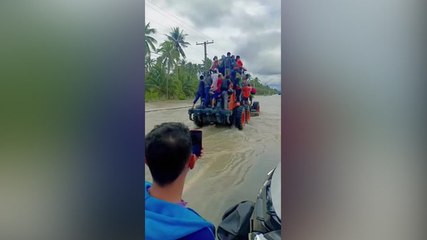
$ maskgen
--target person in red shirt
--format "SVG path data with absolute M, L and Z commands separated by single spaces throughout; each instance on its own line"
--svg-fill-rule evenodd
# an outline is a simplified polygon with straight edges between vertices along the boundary
M 242 92 L 243 102 L 247 104 L 249 103 L 249 96 L 250 98 L 252 88 L 250 84 L 246 84 L 243 88 L 243 94 Z
M 237 70 L 236 68 L 237 72 L 239 72 L 241 75 L 243 71 L 242 70 L 246 71 L 247 69 L 243 67 L 243 61 L 242 63 L 241 59 L 239 55 L 237 56 L 236 57 L 236 66 Z
M 216 55 L 213 59 L 213 61 L 212 65 L 210 69 L 210 70 L 214 71 L 212 70 L 217 69 L 219 68 L 219 61 L 217 56 Z
M 214 107 L 216 102 L 216 100 L 221 94 L 221 87 L 223 79 L 223 75 L 220 73 L 219 72 L 217 81 L 216 90 L 215 89 L 214 94 L 212 100 L 212 107 Z
M 250 96 L 249 95 L 250 105 L 252 105 L 253 96 L 256 94 L 256 88 L 255 87 L 251 87 Z

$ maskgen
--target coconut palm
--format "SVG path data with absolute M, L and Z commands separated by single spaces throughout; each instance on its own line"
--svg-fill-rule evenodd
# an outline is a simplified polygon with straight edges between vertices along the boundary
M 184 59 L 186 57 L 184 52 L 183 48 L 187 48 L 186 47 L 191 44 L 185 41 L 185 37 L 189 35 L 188 34 L 184 34 L 182 29 L 181 31 L 179 28 L 180 27 L 174 27 L 170 33 L 170 35 L 166 35 L 168 39 L 169 40 L 174 43 L 174 46 L 179 53 Z
M 170 41 L 166 41 L 161 44 L 159 50 L 158 48 L 158 52 L 162 54 L 161 55 L 158 59 L 161 63 L 167 70 L 167 73 L 170 74 L 172 69 L 174 69 L 179 59 L 179 53 L 174 46 L 174 43 Z M 166 91 L 167 99 L 169 99 L 169 77 L 168 77 L 166 82 L 167 86 L 166 87 Z
M 166 41 L 161 44 L 159 50 L 158 48 L 158 53 L 162 54 L 161 55 L 158 59 L 167 70 L 167 73 L 170 74 L 172 69 L 177 65 L 179 58 L 179 52 L 175 49 L 174 44 L 175 43 L 168 41 Z
M 150 53 L 156 51 L 156 48 L 154 44 L 157 44 L 157 40 L 153 37 L 149 35 L 156 34 L 157 30 L 153 28 L 150 28 L 150 23 L 147 23 L 145 26 L 145 54 L 149 56 L 150 56 Z

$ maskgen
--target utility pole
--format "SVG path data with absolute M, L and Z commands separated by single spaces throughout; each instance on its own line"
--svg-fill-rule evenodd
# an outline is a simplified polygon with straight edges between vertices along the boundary
M 206 65 L 207 59 L 207 44 L 211 44 L 215 42 L 212 40 L 211 42 L 207 41 L 206 41 L 202 43 L 197 43 L 196 41 L 196 45 L 204 45 L 204 61 L 206 62 L 204 62 Z M 206 73 L 207 71 L 207 69 L 203 69 L 205 70 Z

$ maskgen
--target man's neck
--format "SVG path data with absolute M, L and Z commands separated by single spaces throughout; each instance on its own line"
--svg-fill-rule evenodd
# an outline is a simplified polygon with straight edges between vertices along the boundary
M 184 185 L 184 181 L 180 180 L 182 179 L 177 179 L 176 181 L 172 183 L 165 186 L 161 186 L 159 185 L 155 182 L 153 182 L 153 184 L 149 190 L 150 195 L 156 198 L 169 202 L 176 203 L 180 203 L 182 199 L 182 194 Z

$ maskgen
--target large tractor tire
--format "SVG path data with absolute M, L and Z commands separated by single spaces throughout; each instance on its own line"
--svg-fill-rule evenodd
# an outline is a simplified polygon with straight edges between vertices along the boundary
M 242 106 L 239 107 L 234 110 L 234 111 L 235 126 L 240 130 L 242 130 L 244 126 L 246 121 L 246 117 L 245 108 Z
M 199 128 L 203 127 L 203 120 L 201 116 L 194 116 L 194 119 L 193 120 L 196 126 L 201 127 Z

